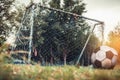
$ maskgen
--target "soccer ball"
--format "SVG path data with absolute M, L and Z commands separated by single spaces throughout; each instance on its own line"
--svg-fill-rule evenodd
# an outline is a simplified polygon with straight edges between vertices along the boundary
M 116 64 L 117 60 L 117 56 L 118 54 L 116 50 L 110 47 L 106 46 L 100 46 L 99 48 L 95 49 L 96 50 L 92 53 L 91 57 L 91 61 L 93 65 L 93 67 L 98 68 L 109 69 L 113 69 Z

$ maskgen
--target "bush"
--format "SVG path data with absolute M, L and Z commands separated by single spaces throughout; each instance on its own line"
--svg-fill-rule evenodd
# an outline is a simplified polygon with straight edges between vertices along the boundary
M 3 53 L 1 53 L 0 56 L 0 63 L 13 63 L 13 60 L 11 56 L 7 54 Z

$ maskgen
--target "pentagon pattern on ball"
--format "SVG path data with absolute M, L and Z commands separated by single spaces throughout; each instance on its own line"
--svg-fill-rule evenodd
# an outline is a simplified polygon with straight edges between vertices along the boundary
M 116 64 L 117 60 L 117 56 L 118 54 L 116 50 L 110 47 L 106 46 L 100 46 L 99 48 L 95 49 L 96 50 L 92 53 L 91 57 L 91 61 L 93 65 L 93 67 L 97 68 L 110 69 L 114 68 L 114 67 Z
M 106 57 L 106 53 L 104 51 L 100 50 L 96 53 L 96 59 L 100 61 L 104 60 Z
M 101 61 L 97 60 L 95 60 L 94 65 L 95 68 L 101 68 L 102 66 Z
M 102 50 L 106 52 L 107 51 L 111 51 L 114 55 L 118 55 L 117 51 L 114 49 L 110 47 L 106 46 L 100 46 L 100 50 Z
M 106 57 L 110 59 L 112 59 L 113 55 L 114 56 L 113 52 L 109 51 L 106 52 Z
M 112 68 L 111 67 L 111 60 L 106 58 L 106 59 L 102 61 L 102 67 L 106 69 Z

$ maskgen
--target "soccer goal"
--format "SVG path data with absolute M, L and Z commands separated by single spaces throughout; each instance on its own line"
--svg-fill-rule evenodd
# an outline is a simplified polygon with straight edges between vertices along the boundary
M 103 44 L 104 36 L 104 26 L 103 28 L 104 22 L 94 19 L 90 18 L 74 13 L 59 9 L 48 7 L 45 6 L 40 4 L 31 4 L 30 6 L 26 8 L 26 10 L 23 14 L 23 16 L 21 20 L 21 25 L 18 30 L 16 34 L 16 39 L 15 44 L 17 45 L 13 48 L 12 52 L 13 56 L 17 59 L 18 58 L 23 59 L 23 55 L 26 58 L 28 63 L 31 63 L 31 60 L 39 63 L 42 65 L 67 65 L 65 64 L 72 65 L 79 64 L 86 65 L 90 64 L 90 58 L 92 51 L 98 46 L 99 41 L 94 33 L 96 28 L 101 29 L 101 36 L 102 36 L 101 44 Z

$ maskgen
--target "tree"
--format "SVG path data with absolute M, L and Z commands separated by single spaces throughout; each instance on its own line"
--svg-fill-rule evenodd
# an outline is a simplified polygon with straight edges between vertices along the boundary
M 37 50 L 38 55 L 32 55 L 32 59 L 36 60 L 34 61 L 38 61 L 40 60 L 43 65 L 45 61 L 46 62 L 53 64 L 62 64 L 64 63 L 65 65 L 72 62 L 72 64 L 74 64 L 78 57 L 78 55 L 79 55 L 90 32 L 90 27 L 85 20 L 75 15 L 71 15 L 66 13 L 62 13 L 62 12 L 49 9 L 46 9 L 42 7 L 38 7 L 40 6 L 36 4 L 35 7 L 34 11 L 35 11 L 34 17 L 33 42 L 33 47 L 35 50 L 35 51 Z M 71 12 L 81 15 L 85 12 L 85 4 L 80 0 L 64 0 L 62 7 L 61 8 L 60 1 L 61 0 L 51 0 L 49 4 L 46 6 L 50 6 L 51 8 L 55 8 L 60 9 Z M 91 52 L 95 46 L 94 44 L 93 46 L 94 40 L 97 38 L 93 35 L 92 39 L 88 45 L 88 46 L 85 52 L 86 53 L 85 55 L 86 57 L 89 52 L 87 52 L 90 51 Z M 30 6 L 28 7 L 20 12 L 18 13 L 23 13 L 24 11 L 25 10 L 29 12 L 25 15 L 26 19 L 28 15 L 31 14 L 30 7 Z M 25 35 L 29 35 L 29 32 L 20 31 Z M 21 20 L 21 18 L 20 17 L 24 14 L 20 14 L 22 15 L 17 16 L 18 20 Z M 21 46 L 20 44 L 19 48 L 23 48 Z M 24 26 L 25 28 L 25 25 L 26 24 L 22 23 Z M 83 58 L 83 60 L 86 60 L 86 58 Z M 29 27 L 28 25 L 30 24 L 27 24 L 28 27 Z M 97 43 L 97 42 L 98 41 L 94 42 Z M 33 2 L 32 4 L 34 5 Z M 17 21 L 19 22 L 21 21 Z M 27 23 L 27 21 L 25 22 Z M 45 1 L 44 2 L 45 4 Z M 18 9 L 19 11 L 19 8 Z M 91 46 L 92 45 L 92 48 Z
M 12 30 L 12 27 L 18 25 L 16 23 L 18 22 L 16 22 L 18 17 L 17 10 L 16 11 L 14 4 L 13 6 L 14 0 L 8 0 L 10 1 L 6 0 L 1 0 L 0 3 L 0 7 L 1 11 L 0 16 L 1 21 L 0 22 L 0 28 L 1 26 L 0 31 L 0 35 L 8 36 L 9 32 Z
M 0 38 L 2 36 L 1 40 L 2 38 L 4 42 L 5 38 L 6 40 L 6 37 L 8 34 L 10 30 L 11 24 L 9 23 L 13 23 L 9 21 L 13 18 L 11 17 L 15 14 L 12 15 L 8 12 L 10 12 L 9 9 L 10 8 L 12 3 L 14 0 L 8 0 L 10 1 L 6 0 L 1 0 L 0 3 Z
M 56 64 L 63 64 L 64 61 L 64 64 L 71 62 L 75 63 L 84 45 L 86 39 L 90 32 L 90 26 L 86 23 L 84 19 L 74 16 L 76 15 L 71 15 L 57 11 L 45 9 L 46 8 L 40 8 L 36 10 L 39 11 L 37 15 L 34 19 L 34 31 L 33 44 L 36 48 L 39 54 L 39 58 L 43 57 L 42 61 L 50 62 L 51 64 L 55 63 Z M 50 5 L 50 7 L 59 9 L 63 9 L 63 10 L 75 13 L 82 15 L 82 14 L 85 10 L 85 4 L 78 0 L 74 1 L 75 0 L 69 0 L 67 3 L 67 0 L 64 1 L 64 5 L 62 8 L 60 5 L 60 0 L 52 0 L 49 5 Z M 87 47 L 87 49 L 89 51 L 90 49 L 92 53 L 93 48 L 97 47 L 91 43 L 93 43 L 95 42 L 97 46 L 97 38 L 93 35 L 93 37 L 89 44 L 90 45 L 92 46 Z M 89 52 L 87 52 L 87 50 L 85 55 L 89 53 Z M 37 58 L 35 57 L 34 57 L 35 59 Z M 96 38 L 96 41 L 93 40 L 95 40 Z
M 48 15 L 48 17 L 46 17 L 45 21 L 47 24 L 46 26 L 42 26 L 42 28 L 45 32 L 42 35 L 44 39 L 44 42 L 42 46 L 42 50 L 40 51 L 43 51 L 44 55 L 48 57 L 48 60 L 52 55 L 52 57 L 56 55 L 59 55 L 60 57 L 60 61 L 64 61 L 64 65 L 65 63 L 70 61 L 67 56 L 68 54 L 68 56 L 74 53 L 74 56 L 76 52 L 77 56 L 81 50 L 82 46 L 83 47 L 87 34 L 86 36 L 85 32 L 88 31 L 90 26 L 88 26 L 86 22 L 82 18 L 78 18 L 74 15 L 70 15 L 65 13 L 62 13 L 58 11 L 58 12 L 53 10 L 52 9 Z M 64 1 L 64 6 L 61 8 L 64 9 L 66 11 L 72 12 L 82 15 L 82 12 L 83 14 L 85 8 L 85 4 L 80 1 L 80 2 L 77 0 L 78 1 L 71 0 L 67 1 L 67 0 Z M 60 4 L 60 0 L 53 0 L 50 2 L 50 6 L 53 8 L 61 9 L 60 5 L 58 4 Z M 44 49 L 47 49 L 45 52 Z M 75 55 L 74 59 L 76 57 Z M 77 50 L 79 51 L 76 51 Z
M 20 6 L 16 6 L 18 5 L 14 2 L 17 0 L 1 0 L 0 3 L 0 12 L 1 10 L 0 15 L 0 36 L 4 37 L 4 41 L 6 41 L 6 38 L 10 36 L 10 34 L 14 34 L 19 27 L 20 26 L 21 18 L 23 14 L 23 8 L 24 10 L 23 6 L 22 9 Z
M 83 65 L 87 66 L 91 64 L 91 56 L 95 49 L 101 46 L 101 42 L 100 41 L 95 35 L 96 34 L 93 34 L 90 39 L 85 50 L 82 58 L 84 58 L 81 60 L 85 60 L 84 61 Z
M 109 46 L 115 49 L 115 51 L 116 49 L 118 53 L 118 57 L 120 57 L 120 53 L 119 55 L 120 51 L 120 24 L 118 24 L 114 29 L 114 30 L 109 33 L 109 38 L 107 44 Z M 120 62 L 120 59 L 118 59 L 118 62 Z

